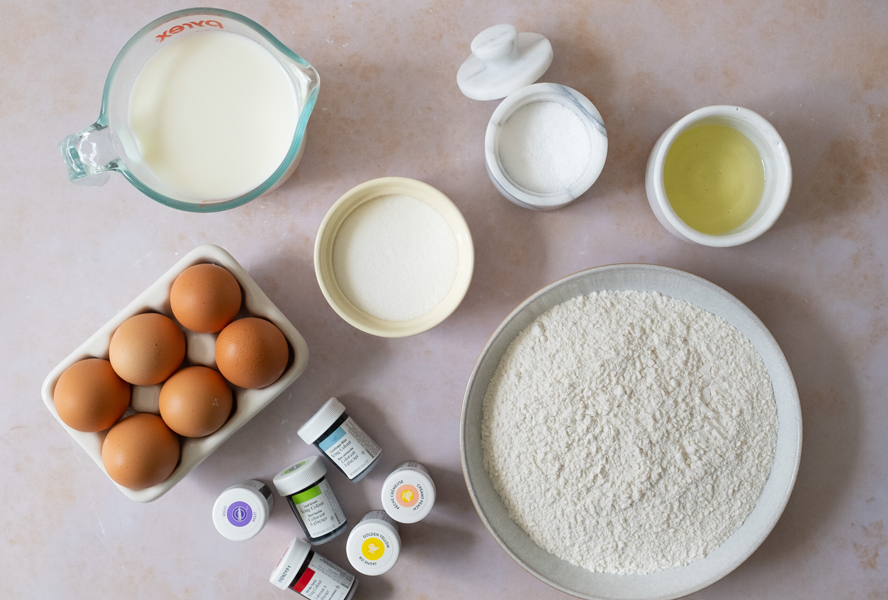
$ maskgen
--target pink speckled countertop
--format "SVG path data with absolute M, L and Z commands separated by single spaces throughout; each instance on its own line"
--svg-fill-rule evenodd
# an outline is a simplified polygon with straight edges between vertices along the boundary
M 888 599 L 887 515 L 888 268 L 888 3 L 815 0 L 733 2 L 631 0 L 600 2 L 311 2 L 221 2 L 259 22 L 318 68 L 322 82 L 303 161 L 294 177 L 273 193 L 234 211 L 207 215 L 185 214 L 153 203 L 116 175 L 101 189 L 70 185 L 56 144 L 96 119 L 106 73 L 118 50 L 144 23 L 185 5 L 174 2 L 4 2 L 0 26 L 0 129 L 5 133 L 0 169 L 0 266 L 3 284 L 0 318 L 0 598 L 287 598 L 267 578 L 297 526 L 285 503 L 278 501 L 267 529 L 248 543 L 227 542 L 214 531 L 209 512 L 216 495 L 227 486 L 252 477 L 268 480 L 285 465 L 312 451 L 296 435 L 297 426 L 328 396 L 336 394 L 387 450 L 382 466 L 358 486 L 330 476 L 351 521 L 378 505 L 377 489 L 389 468 L 411 457 L 428 465 L 440 491 L 439 505 L 425 522 L 402 529 L 405 548 L 397 568 L 381 578 L 361 577 L 360 599 L 566 598 L 525 573 L 494 542 L 475 513 L 463 483 L 458 452 L 458 421 L 466 379 L 488 335 L 522 299 L 559 277 L 594 265 L 642 261 L 684 269 L 724 287 L 748 305 L 774 333 L 795 373 L 802 403 L 806 441 L 797 485 L 784 515 L 762 547 L 735 572 L 693 598 Z M 228 248 L 303 334 L 312 352 L 307 373 L 166 496 L 145 506 L 121 495 L 47 412 L 39 396 L 48 371 L 190 249 L 208 242 Z M 461 307 L 442 325 L 414 338 L 389 340 L 362 334 L 342 321 L 324 301 L 311 267 L 314 236 L 327 209 L 345 190 L 385 174 L 414 177 L 441 189 L 463 211 L 474 236 L 477 256 L 474 281 Z M 549 36 L 556 59 L 541 81 L 564 83 L 587 95 L 602 112 L 609 134 L 609 157 L 599 182 L 580 201 L 554 213 L 518 209 L 498 195 L 486 175 L 483 157 L 483 132 L 497 102 L 474 102 L 460 95 L 454 78 L 475 34 L 498 22 Z M 771 231 L 749 245 L 721 250 L 690 245 L 671 237 L 657 222 L 644 199 L 643 172 L 649 150 L 666 126 L 697 107 L 720 103 L 743 105 L 769 118 L 789 145 L 795 185 L 786 212 Z M 345 566 L 344 535 L 320 549 L 329 558 Z

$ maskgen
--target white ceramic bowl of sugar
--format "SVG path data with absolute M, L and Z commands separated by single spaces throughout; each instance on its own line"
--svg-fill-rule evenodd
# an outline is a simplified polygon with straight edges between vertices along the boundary
M 471 281 L 474 264 L 474 249 L 468 225 L 456 205 L 440 191 L 429 185 L 409 178 L 385 177 L 363 183 L 350 190 L 334 203 L 320 225 L 314 249 L 314 263 L 317 280 L 324 296 L 335 312 L 347 322 L 361 331 L 382 337 L 396 338 L 416 335 L 438 325 L 454 312 L 466 294 Z M 336 265 L 343 263 L 334 259 L 334 252 L 337 248 L 337 238 L 346 222 L 358 209 L 367 208 L 371 202 L 387 197 L 414 199 L 423 203 L 443 218 L 442 225 L 452 232 L 454 271 L 452 282 L 436 304 L 432 305 L 429 310 L 411 318 L 400 320 L 382 317 L 358 306 L 362 302 L 342 289 L 348 285 L 337 277 Z M 378 285 L 385 285 L 391 274 L 383 270 L 374 275 Z M 403 223 L 390 223 L 395 229 L 419 226 L 408 219 Z M 403 294 L 411 294 L 414 290 L 409 286 L 403 286 Z M 394 248 L 382 248 L 387 253 Z M 374 268 L 381 269 L 378 263 Z M 340 272 L 339 277 L 346 277 Z
M 796 479 L 801 453 L 802 426 L 799 399 L 793 376 L 782 352 L 771 334 L 749 309 L 726 291 L 703 279 L 681 271 L 653 265 L 628 264 L 598 267 L 571 275 L 540 290 L 515 309 L 496 330 L 482 351 L 469 378 L 465 395 L 460 426 L 460 449 L 464 474 L 471 498 L 482 521 L 501 547 L 528 572 L 554 588 L 581 598 L 615 600 L 669 600 L 690 594 L 716 582 L 735 569 L 753 553 L 772 530 L 786 505 Z M 593 572 L 573 565 L 543 550 L 513 521 L 484 468 L 481 440 L 482 405 L 488 384 L 512 340 L 538 317 L 555 306 L 577 296 L 605 290 L 626 290 L 656 292 L 689 302 L 726 320 L 748 338 L 762 359 L 771 379 L 777 407 L 778 429 L 775 457 L 769 478 L 755 507 L 742 526 L 717 548 L 702 559 L 685 566 L 642 575 L 621 575 Z
M 599 112 L 589 99 L 572 88 L 554 83 L 539 83 L 521 88 L 507 96 L 490 117 L 485 137 L 485 158 L 489 176 L 499 193 L 520 207 L 542 211 L 554 210 L 567 205 L 586 192 L 599 177 L 606 159 L 608 143 L 606 128 Z

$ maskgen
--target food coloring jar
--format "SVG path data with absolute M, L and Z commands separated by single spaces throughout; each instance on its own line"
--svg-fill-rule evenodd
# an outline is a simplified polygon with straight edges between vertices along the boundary
M 346 553 L 350 563 L 359 573 L 372 576 L 381 575 L 389 571 L 396 563 L 400 553 L 401 543 L 397 523 L 382 510 L 368 512 L 352 530 L 349 535 L 346 546 Z
M 335 397 L 330 399 L 296 432 L 307 443 L 316 445 L 346 477 L 353 482 L 359 481 L 376 465 L 382 453 L 381 449 L 345 411 L 345 407 Z
M 217 499 L 213 507 L 213 521 L 216 528 L 227 539 L 235 541 L 242 541 L 252 538 L 260 532 L 268 521 L 273 504 L 273 496 L 270 488 L 262 481 L 251 479 L 241 484 L 232 486 L 224 490 Z
M 326 478 L 327 468 L 317 456 L 312 456 L 294 464 L 281 472 L 272 479 L 277 492 L 286 499 L 310 544 L 322 544 L 336 537 L 346 529 L 347 520 Z
M 399 523 L 415 523 L 425 518 L 431 510 L 435 502 L 436 494 L 436 488 L 427 469 L 418 462 L 405 462 L 396 468 L 386 479 L 382 487 L 381 498 L 383 507 L 388 515 Z
M 309 543 L 299 538 L 294 538 L 289 545 L 275 568 L 270 578 L 271 583 L 281 589 L 291 589 L 309 600 L 352 600 L 358 585 L 355 576 L 313 551 Z

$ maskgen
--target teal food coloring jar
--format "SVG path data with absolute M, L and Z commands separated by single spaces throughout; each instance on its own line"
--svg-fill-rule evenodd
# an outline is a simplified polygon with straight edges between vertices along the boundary
M 352 482 L 359 481 L 376 466 L 382 453 L 381 449 L 345 411 L 345 407 L 335 397 L 330 399 L 296 432 L 306 443 L 313 444 L 320 449 L 343 474 Z

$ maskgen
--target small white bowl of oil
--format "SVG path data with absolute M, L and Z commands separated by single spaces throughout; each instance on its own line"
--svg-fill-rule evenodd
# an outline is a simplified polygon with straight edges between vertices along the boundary
M 713 247 L 728 247 L 743 244 L 760 236 L 774 224 L 784 209 L 791 189 L 791 165 L 786 145 L 774 127 L 757 113 L 741 107 L 721 105 L 701 108 L 680 119 L 664 132 L 654 146 L 647 164 L 645 185 L 649 202 L 656 217 L 669 232 L 682 240 Z

